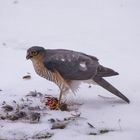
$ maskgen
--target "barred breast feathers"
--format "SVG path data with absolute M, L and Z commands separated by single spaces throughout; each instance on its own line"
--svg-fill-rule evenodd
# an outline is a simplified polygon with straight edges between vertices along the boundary
M 65 90 L 70 88 L 68 84 L 59 73 L 58 71 L 53 72 L 49 71 L 46 67 L 44 67 L 43 63 L 40 63 L 40 62 L 36 60 L 37 61 L 32 61 L 33 63 L 34 68 L 37 74 L 44 78 L 57 84 L 59 88 Z

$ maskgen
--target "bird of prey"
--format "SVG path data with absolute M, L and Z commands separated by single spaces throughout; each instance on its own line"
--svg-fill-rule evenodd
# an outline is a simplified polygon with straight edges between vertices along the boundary
M 100 65 L 98 60 L 96 57 L 79 52 L 74 51 L 70 50 L 60 49 L 46 49 L 42 47 L 36 46 L 30 47 L 27 51 L 26 59 L 30 59 L 32 62 L 35 70 L 38 75 L 45 78 L 46 79 L 53 82 L 59 87 L 60 91 L 59 100 L 59 105 L 63 94 L 68 91 L 71 90 L 72 92 L 76 92 L 81 82 L 91 83 L 95 84 L 95 83 L 100 86 L 107 90 L 113 94 L 119 97 L 128 103 L 130 102 L 128 98 L 125 96 L 118 90 L 112 85 L 103 78 L 106 77 L 118 75 L 118 73 L 111 69 Z

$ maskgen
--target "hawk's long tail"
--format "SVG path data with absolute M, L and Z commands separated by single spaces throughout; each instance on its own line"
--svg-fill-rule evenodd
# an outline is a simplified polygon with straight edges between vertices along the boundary
M 99 85 L 113 94 L 119 97 L 128 103 L 130 102 L 128 98 L 125 96 L 118 90 L 108 82 L 104 79 L 100 77 L 95 77 L 93 80 Z

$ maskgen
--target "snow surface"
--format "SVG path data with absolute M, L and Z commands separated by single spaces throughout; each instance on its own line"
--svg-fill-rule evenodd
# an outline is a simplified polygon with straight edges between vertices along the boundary
M 25 60 L 26 49 L 34 45 L 43 46 L 47 48 L 57 48 L 72 49 L 93 55 L 99 58 L 102 65 L 110 67 L 121 73 L 116 77 L 106 78 L 128 97 L 132 103 L 126 104 L 100 87 L 96 86 L 89 88 L 86 84 L 82 84 L 81 88 L 76 95 L 69 95 L 69 100 L 74 100 L 74 102 L 83 103 L 79 108 L 77 112 L 81 112 L 81 117 L 85 118 L 75 125 L 71 125 L 67 128 L 63 130 L 51 130 L 56 134 L 50 139 L 55 140 L 65 139 L 63 140 L 88 140 L 92 139 L 99 140 L 116 140 L 120 139 L 131 140 L 140 140 L 140 70 L 140 66 L 139 62 L 140 58 L 140 0 L 58 0 L 0 0 L 0 90 L 0 104 L 4 101 L 9 102 L 12 100 L 18 100 L 24 96 L 30 91 L 36 90 L 43 93 L 47 93 L 58 96 L 59 92 L 58 88 L 52 83 L 36 75 L 33 69 L 31 62 Z M 21 139 L 22 134 L 28 134 L 30 135 L 42 130 L 47 129 L 49 132 L 49 125 L 47 120 L 51 116 L 46 115 L 39 124 L 34 124 L 19 122 L 14 122 L 0 121 L 0 138 L 9 140 L 14 139 Z M 88 131 L 87 121 L 89 122 L 97 128 L 107 128 L 116 130 L 116 131 L 101 135 L 95 136 L 87 135 Z M 52 117 L 62 119 L 65 117 L 71 116 L 72 112 L 53 111 L 49 111 Z M 22 78 L 27 72 L 31 72 L 32 80 L 23 80 Z M 99 97 L 98 95 L 113 97 L 106 99 Z M 18 135 L 11 135 L 14 133 L 18 133 Z

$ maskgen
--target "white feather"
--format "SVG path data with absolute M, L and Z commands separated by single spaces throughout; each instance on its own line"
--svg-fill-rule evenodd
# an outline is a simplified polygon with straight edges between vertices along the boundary
M 80 86 L 81 83 L 85 83 L 89 84 L 98 85 L 96 82 L 91 79 L 89 80 L 73 80 L 71 84 L 70 85 L 71 90 L 74 94 L 75 93 L 79 90 Z

